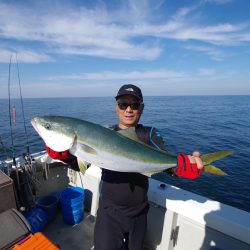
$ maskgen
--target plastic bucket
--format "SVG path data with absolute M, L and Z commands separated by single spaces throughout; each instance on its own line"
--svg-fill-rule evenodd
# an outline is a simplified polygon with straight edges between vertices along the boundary
M 58 202 L 58 198 L 54 196 L 50 195 L 48 196 L 46 196 L 38 197 L 36 201 L 37 206 L 43 209 L 47 212 L 48 216 L 48 222 L 50 222 L 54 219 L 56 215 L 56 211 Z
M 24 214 L 25 217 L 29 223 L 31 227 L 31 231 L 34 235 L 34 233 L 42 231 L 47 224 L 48 222 L 48 214 L 43 209 L 39 208 L 32 208 L 31 210 Z
M 58 200 L 59 202 L 61 194 L 62 190 L 61 190 L 54 192 L 50 193 L 50 195 L 56 197 L 57 201 Z M 57 203 L 57 204 L 58 209 L 59 208 L 61 208 L 60 202 Z
M 64 220 L 67 224 L 74 225 L 80 223 L 83 219 L 84 215 L 84 211 L 83 208 L 81 209 L 79 209 L 71 211 L 66 209 L 63 209 L 62 212 Z
M 84 189 L 83 189 L 79 187 L 69 187 L 67 188 L 61 192 L 60 200 L 62 211 L 63 217 L 65 222 L 72 225 L 77 224 L 83 219 L 84 215 Z

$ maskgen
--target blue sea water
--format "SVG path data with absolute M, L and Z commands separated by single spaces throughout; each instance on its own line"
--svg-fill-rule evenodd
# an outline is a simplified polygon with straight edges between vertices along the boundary
M 222 150 L 232 150 L 236 153 L 215 163 L 215 165 L 223 169 L 229 175 L 221 177 L 204 173 L 198 180 L 192 181 L 169 176 L 163 173 L 155 175 L 154 178 L 238 208 L 250 211 L 250 96 L 180 96 L 178 97 L 145 97 L 145 108 L 141 119 L 141 123 L 158 128 L 161 132 L 164 139 L 169 150 L 175 153 L 183 152 L 188 153 L 197 150 L 204 154 Z M 44 150 L 44 144 L 40 138 L 36 133 L 30 123 L 32 117 L 40 115 L 59 115 L 76 117 L 104 125 L 117 123 L 117 117 L 114 109 L 115 103 L 112 97 L 102 97 L 94 98 L 68 98 L 24 99 L 24 106 L 25 118 L 28 134 L 28 138 L 31 152 L 35 152 Z M 12 99 L 11 106 L 16 106 L 17 120 L 13 126 L 14 144 L 15 156 L 22 155 L 25 151 L 24 147 L 26 142 L 20 100 Z M 11 156 L 11 145 L 9 119 L 8 104 L 8 100 L 1 99 L 0 102 L 0 135 L 5 147 L 8 148 Z M 0 144 L 0 160 L 6 156 Z

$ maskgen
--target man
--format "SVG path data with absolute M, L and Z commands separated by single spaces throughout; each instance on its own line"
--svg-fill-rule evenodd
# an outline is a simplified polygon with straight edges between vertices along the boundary
M 147 223 L 147 215 L 149 207 L 147 195 L 148 189 L 148 178 L 140 173 L 133 173 L 119 172 L 102 169 L 102 180 L 99 207 L 97 215 L 94 236 L 94 242 L 95 250 L 120 250 L 125 243 L 128 250 L 138 250 L 142 249 Z M 140 88 L 131 84 L 121 86 L 116 97 L 116 110 L 118 117 L 118 124 L 109 128 L 119 131 L 119 130 L 134 127 L 139 140 L 147 144 L 162 150 L 166 150 L 163 140 L 158 130 L 152 127 L 146 127 L 138 123 L 144 108 L 143 97 Z M 194 179 L 199 177 L 204 169 L 198 152 L 194 152 L 192 157 L 185 154 L 179 154 L 177 167 L 167 171 L 174 175 L 180 176 L 185 178 Z M 60 159 L 57 153 L 47 148 L 49 155 L 53 158 Z M 72 160 L 76 162 L 72 157 L 65 157 L 61 160 L 68 161 Z M 124 238 L 127 241 L 124 243 Z

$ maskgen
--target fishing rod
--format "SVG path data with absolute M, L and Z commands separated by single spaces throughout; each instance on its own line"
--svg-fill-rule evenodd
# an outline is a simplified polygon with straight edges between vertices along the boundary
M 20 77 L 19 65 L 17 57 L 17 52 L 16 55 L 16 62 L 18 78 L 19 88 L 20 97 L 21 105 L 22 114 L 24 130 L 25 131 L 26 145 L 26 150 L 28 157 L 30 154 L 28 138 L 27 130 L 26 125 L 24 110 L 23 99 L 22 95 L 22 91 Z
M 17 166 L 16 165 L 15 150 L 13 136 L 12 115 L 11 117 L 11 102 L 10 85 L 10 80 L 11 70 L 12 54 L 10 57 L 9 68 L 8 85 L 8 92 L 9 110 L 9 118 L 10 134 L 11 138 L 12 152 L 12 161 L 13 161 L 12 165 L 14 166 L 16 175 L 17 185 L 19 191 L 20 189 L 20 182 L 18 172 Z
M 12 114 L 11 116 L 11 89 L 10 91 L 11 77 L 12 56 L 11 54 L 9 65 L 8 91 L 9 103 L 9 122 L 11 138 L 12 148 L 12 157 L 13 161 L 12 166 L 16 170 L 13 173 L 16 184 L 17 189 L 16 198 L 17 206 L 20 209 L 25 210 L 27 206 L 31 206 L 36 202 L 33 196 L 33 192 L 36 188 L 36 171 L 35 167 L 32 163 L 32 158 L 30 154 L 29 148 L 28 135 L 26 127 L 23 102 L 21 84 L 19 66 L 17 58 L 17 53 L 16 56 L 16 65 L 20 96 L 22 113 L 24 130 L 25 134 L 26 144 L 26 153 L 22 154 L 25 161 L 24 164 L 20 164 L 20 161 L 18 167 L 16 162 L 14 141 L 13 128 L 12 119 L 15 124 L 16 120 L 16 109 L 13 105 Z
M 18 78 L 19 90 L 21 105 L 22 114 L 24 131 L 25 132 L 26 144 L 26 153 L 22 154 L 25 161 L 25 163 L 22 167 L 24 171 L 23 172 L 23 177 L 28 188 L 27 192 L 29 192 L 32 198 L 28 203 L 32 203 L 34 204 L 35 203 L 35 199 L 33 197 L 34 194 L 36 197 L 37 183 L 39 184 L 39 182 L 37 179 L 36 167 L 33 163 L 33 159 L 31 155 L 30 156 L 30 151 L 28 135 L 27 131 L 25 115 L 24 110 L 23 98 L 22 91 L 20 76 L 19 64 L 18 61 L 17 56 L 17 52 L 15 57 L 16 61 L 17 74 Z
M 17 74 L 18 78 L 19 90 L 21 105 L 22 115 L 23 121 L 23 125 L 25 134 L 26 142 L 26 153 L 23 154 L 24 159 L 28 165 L 32 170 L 35 174 L 36 171 L 34 171 L 32 163 L 32 158 L 30 154 L 30 152 L 28 136 L 26 125 L 26 121 L 24 111 L 23 99 L 22 92 L 21 84 L 20 75 L 19 65 L 17 57 L 17 52 L 16 54 L 16 60 Z

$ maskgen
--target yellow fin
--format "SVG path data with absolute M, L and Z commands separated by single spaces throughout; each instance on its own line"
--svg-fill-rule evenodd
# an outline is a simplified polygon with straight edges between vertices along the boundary
M 219 168 L 212 165 L 205 165 L 204 168 L 205 172 L 209 172 L 208 173 L 216 175 L 223 176 L 227 175 L 227 173 L 226 173 Z
M 85 144 L 78 143 L 77 147 L 81 150 L 87 153 L 92 154 L 98 155 L 97 154 L 96 150 L 89 146 Z
M 154 174 L 156 174 L 164 171 L 164 169 L 154 169 L 156 170 L 149 171 L 142 173 L 144 175 L 150 177 Z
M 116 131 L 120 134 L 132 140 L 142 143 L 139 139 L 135 131 L 135 127 L 130 127 L 132 128 L 123 129 Z
M 220 152 L 209 153 L 211 154 L 202 155 L 201 158 L 204 164 L 205 165 L 209 164 L 217 160 L 221 159 L 234 153 L 233 151 L 218 151 Z
M 88 162 L 82 160 L 78 160 L 78 165 L 81 173 L 84 174 L 90 165 Z

